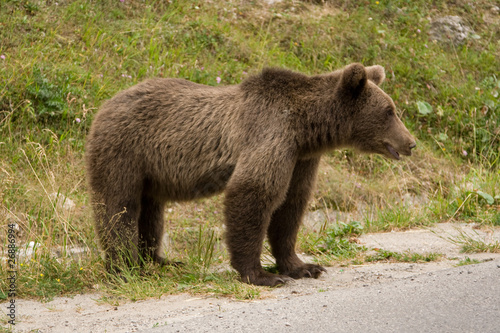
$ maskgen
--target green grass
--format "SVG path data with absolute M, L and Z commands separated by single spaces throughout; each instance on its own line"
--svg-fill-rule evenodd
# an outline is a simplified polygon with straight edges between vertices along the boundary
M 409 252 L 396 252 L 378 249 L 376 254 L 368 255 L 364 258 L 365 262 L 375 262 L 379 261 L 398 262 L 406 262 L 417 263 L 435 261 L 441 259 L 444 255 L 437 253 L 430 253 L 424 254 Z
M 500 243 L 498 240 L 484 239 L 481 238 L 478 233 L 472 235 L 464 232 L 460 232 L 459 236 L 453 237 L 448 237 L 449 241 L 455 244 L 460 246 L 461 252 L 466 253 L 500 253 Z
M 329 224 L 325 223 L 321 229 L 317 232 L 302 233 L 300 237 L 301 249 L 307 254 L 316 256 L 317 261 L 326 264 L 330 264 L 335 261 L 350 259 L 354 258 L 367 249 L 363 246 L 356 244 L 356 236 L 363 232 L 363 228 L 360 223 L 355 221 L 347 224 L 342 222 L 334 224 Z
M 463 266 L 468 265 L 481 263 L 481 261 L 476 259 L 472 259 L 468 257 L 463 258 L 465 259 L 459 261 L 459 263 L 455 266 Z
M 418 148 L 413 157 L 396 163 L 377 156 L 361 156 L 348 150 L 330 152 L 323 160 L 310 209 L 334 210 L 357 215 L 360 224 L 340 224 L 327 220 L 321 230 L 301 232 L 298 247 L 321 262 L 358 258 L 365 250 L 354 241 L 359 232 L 407 229 L 446 221 L 475 222 L 492 228 L 500 226 L 500 135 L 498 131 L 500 82 L 500 21 L 488 11 L 497 2 L 484 0 L 461 4 L 440 0 L 431 2 L 398 0 L 353 2 L 337 1 L 285 1 L 269 7 L 258 2 L 188 1 L 67 1 L 59 3 L 30 0 L 7 0 L 0 5 L 0 221 L 6 231 L 9 223 L 17 223 L 16 242 L 21 249 L 31 242 L 41 244 L 35 256 L 19 263 L 19 296 L 49 299 L 57 295 L 99 290 L 111 296 L 138 299 L 179 292 L 205 293 L 243 298 L 257 297 L 262 289 L 238 283 L 236 274 L 228 268 L 228 256 L 221 239 L 222 205 L 221 197 L 183 204 L 169 203 L 166 226 L 171 240 L 168 257 L 186 263 L 182 268 L 146 266 L 143 270 L 127 272 L 127 283 L 106 274 L 97 247 L 88 198 L 83 161 L 85 137 L 98 107 L 117 92 L 150 77 L 178 77 L 209 85 L 236 84 L 267 66 L 280 66 L 310 74 L 328 72 L 354 62 L 384 65 L 388 77 L 383 87 L 393 98 L 406 125 L 418 139 Z M 480 39 L 471 39 L 456 47 L 434 43 L 428 39 L 429 18 L 442 15 L 461 15 L 473 28 Z M 75 202 L 74 210 L 66 211 L 54 201 L 53 194 L 61 194 Z M 0 294 L 5 299 L 7 271 L 2 261 Z M 419 206 L 403 204 L 402 197 L 421 198 Z M 77 247 L 86 249 L 86 255 L 75 257 L 68 250 Z M 417 107 L 423 103 L 428 106 L 427 113 Z M 6 234 L 0 234 L 0 243 L 6 244 Z
M 404 230 L 416 227 L 428 226 L 434 223 L 426 214 L 411 208 L 400 205 L 397 206 L 389 207 L 382 210 L 378 210 L 375 217 L 367 219 L 365 223 L 367 227 L 367 231 L 374 232 Z

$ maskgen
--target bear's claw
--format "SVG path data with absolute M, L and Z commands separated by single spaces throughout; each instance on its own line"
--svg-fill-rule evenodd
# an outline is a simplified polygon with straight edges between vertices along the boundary
M 288 282 L 294 280 L 290 277 L 285 275 L 278 275 L 263 271 L 261 271 L 256 274 L 247 275 L 241 277 L 242 282 L 256 285 L 273 287 L 282 285 Z
M 318 278 L 323 272 L 327 272 L 325 268 L 321 266 L 313 264 L 305 264 L 301 266 L 292 270 L 283 272 L 283 274 L 288 276 L 294 279 L 304 278 Z

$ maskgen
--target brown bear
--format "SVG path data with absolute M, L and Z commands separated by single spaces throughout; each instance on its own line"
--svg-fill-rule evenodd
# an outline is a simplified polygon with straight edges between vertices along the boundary
M 318 277 L 325 269 L 318 265 L 303 263 L 295 253 L 297 233 L 313 188 L 321 155 L 326 151 L 342 147 L 352 147 L 366 153 L 378 153 L 397 160 L 401 154 L 410 156 L 416 142 L 396 115 L 394 101 L 378 86 L 386 78 L 382 66 L 365 67 L 356 63 L 328 74 L 309 76 L 282 69 L 267 69 L 237 85 L 221 87 L 206 86 L 181 79 L 150 79 L 120 93 L 104 104 L 96 116 L 87 139 L 86 162 L 98 236 L 110 267 L 119 262 L 125 253 L 130 263 L 136 264 L 140 258 L 149 258 L 165 264 L 160 247 L 164 226 L 164 205 L 166 201 L 182 201 L 211 196 L 224 191 L 226 238 L 232 266 L 239 272 L 244 282 L 260 285 L 272 286 L 283 283 L 291 278 Z M 260 256 L 266 233 L 280 274 L 267 273 L 261 266 Z

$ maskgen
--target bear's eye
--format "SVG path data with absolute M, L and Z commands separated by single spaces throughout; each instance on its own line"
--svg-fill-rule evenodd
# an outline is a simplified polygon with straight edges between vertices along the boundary
M 392 108 L 390 108 L 386 110 L 386 116 L 388 117 L 392 117 L 394 114 L 394 110 L 393 112 Z

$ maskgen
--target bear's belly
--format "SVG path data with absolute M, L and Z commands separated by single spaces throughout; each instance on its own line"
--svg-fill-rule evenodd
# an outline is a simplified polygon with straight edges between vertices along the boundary
M 210 172 L 205 173 L 195 180 L 186 184 L 187 186 L 186 188 L 187 192 L 185 193 L 190 193 L 190 198 L 186 198 L 189 200 L 211 196 L 222 192 L 225 188 L 234 170 L 234 166 L 228 166 L 228 167 L 217 170 Z
M 165 200 L 176 201 L 185 201 L 212 196 L 222 192 L 225 188 L 234 170 L 234 165 L 229 165 L 221 167 L 203 172 L 195 169 L 185 170 L 178 170 L 179 172 L 168 175 L 159 181 L 154 182 L 146 181 L 146 191 Z

